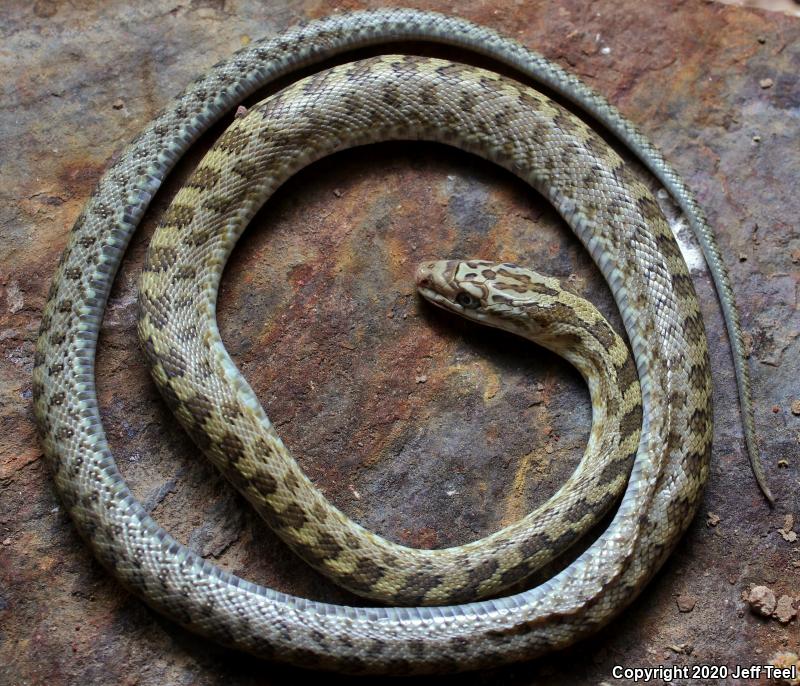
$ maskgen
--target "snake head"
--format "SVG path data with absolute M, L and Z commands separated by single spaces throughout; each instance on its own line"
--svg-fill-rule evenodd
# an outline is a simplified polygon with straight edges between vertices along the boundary
M 512 264 L 480 260 L 442 260 L 421 263 L 416 271 L 415 280 L 418 291 L 427 300 L 440 307 L 484 324 L 513 331 L 519 329 L 516 323 L 523 308 L 528 310 L 530 305 L 536 304 L 546 308 L 561 291 L 558 280 Z

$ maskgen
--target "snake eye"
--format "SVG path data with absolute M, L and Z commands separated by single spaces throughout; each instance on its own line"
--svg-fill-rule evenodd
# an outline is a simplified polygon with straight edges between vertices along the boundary
M 465 308 L 474 309 L 478 307 L 479 303 L 478 299 L 473 296 L 465 291 L 460 291 L 457 295 L 455 299 L 456 303 Z

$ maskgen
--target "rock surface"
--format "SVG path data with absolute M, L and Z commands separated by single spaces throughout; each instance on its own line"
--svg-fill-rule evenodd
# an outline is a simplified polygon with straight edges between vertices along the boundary
M 335 503 L 368 527 L 411 546 L 438 547 L 465 543 L 519 517 L 554 491 L 580 458 L 592 415 L 580 376 L 560 360 L 510 336 L 469 326 L 423 305 L 412 292 L 413 268 L 419 259 L 460 255 L 513 260 L 565 279 L 619 324 L 609 293 L 585 252 L 548 207 L 517 180 L 469 156 L 441 147 L 402 144 L 357 150 L 317 163 L 287 184 L 260 214 L 232 257 L 219 302 L 223 338 L 295 456 Z M 573 70 L 642 126 L 697 192 L 728 260 L 751 350 L 756 412 L 766 467 L 779 506 L 771 512 L 754 485 L 744 453 L 731 362 L 715 297 L 692 240 L 684 239 L 704 308 L 715 379 L 715 446 L 711 477 L 700 515 L 668 562 L 632 607 L 598 636 L 551 658 L 458 678 L 458 683 L 610 683 L 613 665 L 757 664 L 778 651 L 799 651 L 796 619 L 785 626 L 746 613 L 739 594 L 749 586 L 768 584 L 782 594 L 798 597 L 799 549 L 778 533 L 786 514 L 798 513 L 800 418 L 791 412 L 800 375 L 798 132 L 800 117 L 800 22 L 788 16 L 712 3 L 577 2 L 452 3 L 421 0 L 416 6 L 457 13 L 511 35 Z M 32 422 L 30 370 L 41 308 L 69 229 L 109 160 L 195 75 L 255 37 L 274 34 L 299 20 L 380 3 L 341 1 L 172 0 L 129 4 L 9 0 L 0 11 L 2 92 L 0 118 L 0 487 L 0 682 L 8 684 L 276 684 L 303 677 L 294 669 L 261 663 L 193 636 L 152 612 L 97 564 L 59 505 Z M 159 193 L 126 257 L 104 322 L 98 368 L 101 408 L 114 453 L 135 494 L 179 540 L 236 574 L 301 595 L 339 602 L 357 602 L 296 561 L 198 454 L 172 420 L 149 380 L 135 337 L 135 283 L 149 235 L 176 189 L 213 138 L 207 135 Z M 681 613 L 674 598 L 703 598 L 691 612 Z M 691 644 L 690 655 L 669 649 Z

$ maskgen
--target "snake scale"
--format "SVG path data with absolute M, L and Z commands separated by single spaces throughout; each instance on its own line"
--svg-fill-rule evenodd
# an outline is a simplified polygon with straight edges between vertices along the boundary
M 153 241 L 144 280 L 168 272 L 175 290 L 142 292 L 143 337 L 171 325 L 180 345 L 160 349 L 153 340 L 147 354 L 160 366 L 179 417 L 191 428 L 239 420 L 241 407 L 187 408 L 181 387 L 190 360 L 208 384 L 232 387 L 253 414 L 263 413 L 220 345 L 214 317 L 217 287 L 227 256 L 250 217 L 283 180 L 315 159 L 350 146 L 391 139 L 420 139 L 448 143 L 487 158 L 525 179 L 554 205 L 587 248 L 609 284 L 631 343 L 641 387 L 642 428 L 627 488 L 610 526 L 574 563 L 542 585 L 514 595 L 460 605 L 425 607 L 344 607 L 297 598 L 240 579 L 201 559 L 160 528 L 136 501 L 116 468 L 101 425 L 94 383 L 96 341 L 110 288 L 129 240 L 164 177 L 195 139 L 241 99 L 279 78 L 352 49 L 391 41 L 424 39 L 470 49 L 505 63 L 588 111 L 632 149 L 674 196 L 698 235 L 716 283 L 731 336 L 751 462 L 763 487 L 756 455 L 747 369 L 743 363 L 741 333 L 725 268 L 703 216 L 687 188 L 658 153 L 614 108 L 554 64 L 488 29 L 435 13 L 399 9 L 346 13 L 299 26 L 276 38 L 255 42 L 196 81 L 140 135 L 104 175 L 70 235 L 45 307 L 34 367 L 34 406 L 46 454 L 66 508 L 100 560 L 149 604 L 194 630 L 262 657 L 352 672 L 410 673 L 469 669 L 532 657 L 570 644 L 605 624 L 631 602 L 664 561 L 694 515 L 708 471 L 711 439 L 710 373 L 702 318 L 686 265 L 658 206 L 610 148 L 572 115 L 528 87 L 480 69 L 427 58 L 387 56 L 344 65 L 308 77 L 260 103 L 224 133 L 181 194 L 196 195 L 197 206 L 175 199 Z M 225 458 L 243 469 L 227 475 L 253 499 L 272 493 L 272 482 L 254 477 L 236 439 L 230 438 Z M 453 289 L 452 266 L 417 274 L 420 291 L 435 302 Z M 203 260 L 185 269 L 175 243 Z M 235 159 L 225 182 L 215 176 L 225 157 Z M 190 298 L 173 297 L 190 278 L 198 280 Z M 187 358 L 193 339 L 205 346 L 206 358 Z M 300 515 L 288 529 L 303 531 Z M 265 415 L 263 428 L 277 441 Z

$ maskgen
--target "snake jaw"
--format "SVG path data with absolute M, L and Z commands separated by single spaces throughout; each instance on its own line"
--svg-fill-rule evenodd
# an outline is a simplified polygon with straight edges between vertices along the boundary
M 434 305 L 442 309 L 449 310 L 453 309 L 452 303 L 434 290 L 427 288 L 418 286 L 417 289 L 421 296 Z M 459 307 L 456 304 L 455 307 Z

